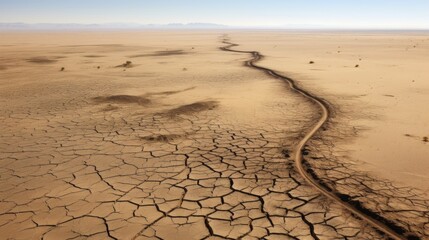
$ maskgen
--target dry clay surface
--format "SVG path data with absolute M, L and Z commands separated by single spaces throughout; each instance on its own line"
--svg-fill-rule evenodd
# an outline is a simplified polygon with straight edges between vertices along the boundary
M 155 33 L 84 33 L 39 35 L 22 33 L 6 35 L 1 41 L 0 78 L 0 121 L 2 125 L 0 137 L 0 236 L 5 239 L 281 239 L 383 239 L 382 235 L 320 195 L 296 173 L 289 151 L 318 118 L 317 108 L 304 98 L 288 90 L 287 85 L 257 71 L 244 67 L 242 63 L 250 57 L 242 54 L 221 52 L 218 48 L 221 44 L 218 33 Z
M 266 57 L 258 64 L 268 67 L 299 81 L 305 89 L 327 100 L 334 106 L 336 122 L 356 129 L 358 136 L 346 141 L 337 141 L 335 149 L 349 150 L 348 157 L 367 163 L 364 169 L 374 171 L 375 175 L 421 189 L 429 193 L 429 141 L 429 111 L 426 112 L 429 93 L 429 71 L 427 67 L 429 60 L 429 31 L 407 32 L 321 32 L 317 33 L 303 32 L 272 31 L 262 34 L 254 32 L 231 33 L 230 37 L 240 45 L 239 49 L 259 51 Z M 334 129 L 340 129 L 337 124 Z
M 402 235 L 425 239 L 429 238 L 428 156 L 429 150 L 425 137 L 427 129 L 427 112 L 422 110 L 427 101 L 428 77 L 429 73 L 423 63 L 428 61 L 426 53 L 429 49 L 427 32 L 419 33 L 320 33 L 316 35 L 312 33 L 266 32 L 270 37 L 270 41 L 256 33 L 231 34 L 232 38 L 241 43 L 237 49 L 251 49 L 265 53 L 265 59 L 258 64 L 269 67 L 297 79 L 302 87 L 330 102 L 330 117 L 325 131 L 320 131 L 312 138 L 304 152 L 308 171 L 328 189 L 332 189 L 345 201 L 374 217 L 385 222 Z M 421 136 L 416 138 L 406 134 L 408 132 Z M 386 96 L 387 92 L 395 94 Z M 314 60 L 311 65 L 308 60 Z

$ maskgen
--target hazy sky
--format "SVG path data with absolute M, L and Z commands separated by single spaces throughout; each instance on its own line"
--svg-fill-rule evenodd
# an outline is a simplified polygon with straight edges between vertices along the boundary
M 53 23 L 131 23 L 156 24 L 201 22 L 222 24 L 238 26 L 265 26 L 300 25 L 321 25 L 329 27 L 372 28 L 429 28 L 429 0 L 0 0 L 0 22 Z

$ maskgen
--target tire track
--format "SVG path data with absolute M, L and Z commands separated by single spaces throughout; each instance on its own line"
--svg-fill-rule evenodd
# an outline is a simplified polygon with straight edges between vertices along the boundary
M 221 50 L 230 52 L 252 54 L 252 59 L 245 61 L 245 65 L 252 68 L 262 71 L 275 78 L 285 81 L 293 91 L 294 91 L 309 99 L 317 105 L 318 105 L 322 112 L 322 116 L 312 129 L 311 129 L 297 145 L 294 151 L 295 163 L 297 169 L 301 176 L 312 186 L 325 196 L 343 207 L 359 218 L 365 221 L 369 224 L 385 234 L 392 239 L 407 239 L 383 222 L 376 219 L 361 211 L 351 204 L 342 200 L 336 193 L 324 186 L 313 178 L 307 171 L 303 165 L 304 160 L 302 153 L 306 144 L 315 134 L 328 120 L 330 117 L 329 103 L 324 100 L 303 89 L 296 85 L 295 81 L 288 77 L 282 75 L 271 69 L 256 65 L 257 62 L 261 60 L 263 56 L 258 51 L 253 51 L 233 50 L 232 48 L 240 45 L 229 42 L 227 38 L 226 38 L 221 42 L 228 45 L 220 48 Z

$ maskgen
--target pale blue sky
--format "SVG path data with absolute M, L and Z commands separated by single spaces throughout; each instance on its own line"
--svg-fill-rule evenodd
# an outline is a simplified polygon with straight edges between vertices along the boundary
M 429 0 L 0 0 L 0 22 L 51 23 L 131 23 L 154 24 L 201 22 L 223 24 L 237 26 L 273 26 L 296 25 L 322 25 L 328 27 L 355 28 L 424 28 L 429 29 Z

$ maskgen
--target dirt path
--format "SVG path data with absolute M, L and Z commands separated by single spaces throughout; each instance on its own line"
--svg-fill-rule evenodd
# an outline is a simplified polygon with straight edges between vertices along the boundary
M 268 74 L 276 78 L 287 82 L 292 90 L 311 100 L 320 107 L 322 113 L 320 118 L 316 125 L 311 129 L 297 145 L 294 151 L 295 161 L 296 167 L 301 176 L 312 186 L 325 196 L 334 201 L 371 225 L 394 239 L 406 239 L 382 222 L 362 212 L 352 205 L 347 202 L 341 200 L 337 193 L 325 187 L 314 179 L 305 168 L 303 164 L 304 161 L 303 156 L 303 152 L 306 144 L 315 134 L 328 120 L 330 116 L 329 107 L 328 103 L 324 100 L 310 93 L 296 85 L 297 84 L 293 80 L 270 69 L 256 65 L 256 63 L 262 59 L 262 55 L 256 51 L 248 51 L 236 50 L 230 49 L 239 45 L 224 40 L 223 43 L 228 44 L 226 47 L 221 47 L 222 50 L 240 53 L 252 54 L 252 59 L 245 62 L 246 66 L 263 71 Z

